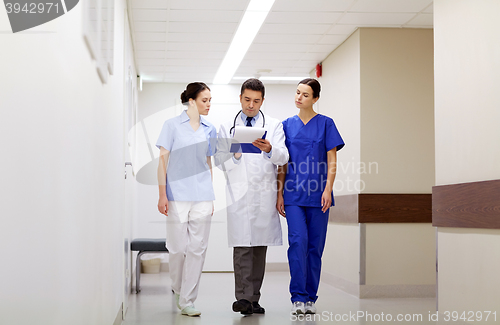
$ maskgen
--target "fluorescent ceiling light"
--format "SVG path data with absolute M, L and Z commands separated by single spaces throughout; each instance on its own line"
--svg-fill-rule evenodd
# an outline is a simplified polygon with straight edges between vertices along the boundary
M 239 66 L 245 55 L 266 18 L 275 0 L 251 0 L 248 6 L 227 52 L 217 72 L 213 82 L 215 84 L 228 84 Z

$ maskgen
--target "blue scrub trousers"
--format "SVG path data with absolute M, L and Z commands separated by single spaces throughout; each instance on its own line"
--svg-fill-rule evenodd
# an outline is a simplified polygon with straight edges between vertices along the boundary
M 309 207 L 285 205 L 285 210 L 288 227 L 288 239 L 289 243 L 288 254 L 288 258 L 291 278 L 290 287 L 291 299 L 292 303 L 296 301 L 307 302 L 309 301 L 316 302 L 321 270 L 321 259 L 325 244 L 328 223 L 329 209 L 324 214 L 319 207 Z

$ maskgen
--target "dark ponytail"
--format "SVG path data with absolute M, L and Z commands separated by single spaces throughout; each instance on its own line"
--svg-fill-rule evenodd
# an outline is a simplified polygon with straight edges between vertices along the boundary
M 191 99 L 195 100 L 200 92 L 201 92 L 207 89 L 210 90 L 210 89 L 205 83 L 201 82 L 194 82 L 187 85 L 185 90 L 181 93 L 180 98 L 183 105 L 188 105 L 189 99 Z

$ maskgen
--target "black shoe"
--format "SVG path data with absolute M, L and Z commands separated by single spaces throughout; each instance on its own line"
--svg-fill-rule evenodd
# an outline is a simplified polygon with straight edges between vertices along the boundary
M 261 306 L 260 306 L 258 302 L 254 301 L 253 303 L 252 301 L 253 311 L 254 313 L 259 314 L 263 314 L 265 313 L 265 309 Z
M 239 300 L 234 302 L 232 308 L 234 312 L 241 312 L 241 314 L 246 315 L 254 314 L 253 313 L 254 311 L 253 310 L 252 303 L 249 301 L 245 299 L 241 299 Z

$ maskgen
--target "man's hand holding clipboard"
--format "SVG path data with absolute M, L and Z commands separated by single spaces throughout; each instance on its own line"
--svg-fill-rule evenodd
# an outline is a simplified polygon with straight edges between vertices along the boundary
M 233 135 L 232 144 L 230 150 L 231 153 L 236 153 L 240 152 L 245 153 L 261 153 L 261 151 L 269 153 L 272 147 L 269 141 L 265 139 L 267 132 L 264 128 L 259 128 L 253 127 L 251 128 L 243 126 L 236 126 Z

